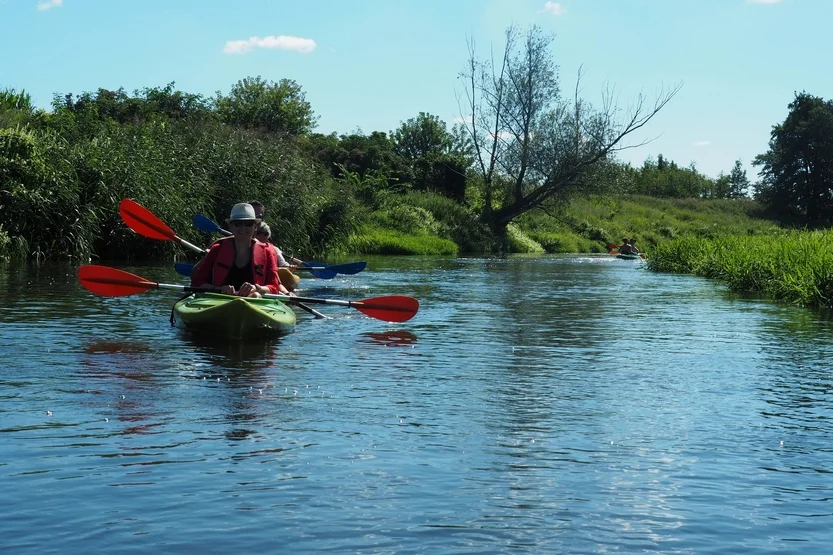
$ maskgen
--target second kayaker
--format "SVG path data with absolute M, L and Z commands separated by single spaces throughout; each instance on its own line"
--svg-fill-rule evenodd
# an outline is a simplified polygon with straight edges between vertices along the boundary
M 300 285 L 300 277 L 295 274 L 290 270 L 296 268 L 288 263 L 284 257 L 282 252 L 270 241 L 271 235 L 271 229 L 265 222 L 261 221 L 258 225 L 258 228 L 255 237 L 258 241 L 264 242 L 273 248 L 278 262 L 278 272 L 281 283 L 291 292 L 295 290 Z

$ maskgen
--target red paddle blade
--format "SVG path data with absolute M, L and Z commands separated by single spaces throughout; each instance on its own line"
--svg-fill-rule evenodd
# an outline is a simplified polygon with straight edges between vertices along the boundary
M 380 320 L 391 322 L 403 322 L 409 320 L 415 316 L 419 308 L 419 303 L 417 299 L 406 296 L 384 296 L 351 303 L 351 306 L 367 315 Z
M 140 235 L 152 239 L 173 241 L 177 240 L 176 234 L 160 219 L 147 209 L 131 199 L 123 199 L 119 206 L 119 213 L 126 224 L 134 231 Z
M 103 296 L 125 296 L 143 292 L 149 289 L 157 287 L 157 283 L 146 280 L 139 276 L 118 269 L 94 265 L 89 265 L 78 268 L 78 278 L 83 287 L 95 294 Z

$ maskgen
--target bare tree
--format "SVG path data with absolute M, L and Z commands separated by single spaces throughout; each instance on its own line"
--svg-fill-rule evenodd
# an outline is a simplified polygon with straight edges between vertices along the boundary
M 465 118 L 476 156 L 475 165 L 482 183 L 484 199 L 483 219 L 499 232 L 516 217 L 553 199 L 564 199 L 577 192 L 588 192 L 592 187 L 591 177 L 599 166 L 622 150 L 643 145 L 648 141 L 627 145 L 622 140 L 645 125 L 680 91 L 681 84 L 660 93 L 651 105 L 641 92 L 631 107 L 621 116 L 612 88 L 603 93 L 601 110 L 597 110 L 579 98 L 582 70 L 578 75 L 573 99 L 562 99 L 555 62 L 549 49 L 554 38 L 535 25 L 525 32 L 511 25 L 506 32 L 506 44 L 499 60 L 493 54 L 487 62 L 478 61 L 473 42 L 469 42 L 469 60 L 460 77 L 465 80 Z

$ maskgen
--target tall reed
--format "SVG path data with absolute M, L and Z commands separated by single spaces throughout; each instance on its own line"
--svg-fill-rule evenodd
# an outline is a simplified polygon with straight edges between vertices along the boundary
M 686 236 L 658 244 L 651 250 L 648 265 L 649 269 L 661 272 L 688 273 L 724 281 L 733 291 L 760 292 L 774 299 L 805 306 L 833 307 L 833 231 L 820 231 L 786 231 L 774 234 L 708 238 Z

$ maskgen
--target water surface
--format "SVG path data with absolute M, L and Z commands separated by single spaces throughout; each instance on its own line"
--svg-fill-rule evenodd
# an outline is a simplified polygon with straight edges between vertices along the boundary
M 496 259 L 371 258 L 366 272 L 329 281 L 304 279 L 304 296 L 357 299 L 393 294 L 413 295 L 423 303 L 416 319 L 389 325 L 342 306 L 322 308 L 333 320 L 317 320 L 301 311 L 295 334 L 268 342 L 230 344 L 172 329 L 167 321 L 177 294 L 157 290 L 126 298 L 97 298 L 77 286 L 74 266 L 56 264 L 0 267 L 0 351 L 5 367 L 0 380 L 0 551 L 6 553 L 234 552 L 491 553 L 582 553 L 655 551 L 679 553 L 832 552 L 833 394 L 833 326 L 827 314 L 728 294 L 721 284 L 697 278 L 649 273 L 640 263 L 603 256 Z M 182 283 L 168 265 L 125 268 L 154 281 Z

